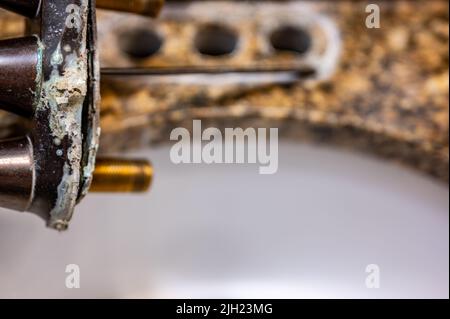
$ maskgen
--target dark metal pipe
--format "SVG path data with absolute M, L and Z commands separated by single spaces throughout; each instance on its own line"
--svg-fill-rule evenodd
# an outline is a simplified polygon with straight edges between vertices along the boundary
M 1 7 L 8 10 L 22 15 L 30 18 L 34 18 L 38 15 L 40 10 L 41 0 L 0 0 L 0 7 Z
M 23 38 L 9 39 L 0 41 L 0 108 L 27 117 L 31 117 L 34 112 L 34 108 L 40 93 L 41 67 L 41 50 L 39 46 L 37 37 L 32 36 Z
M 8 208 L 19 211 L 24 211 L 28 209 L 32 200 L 34 184 L 34 164 L 31 141 L 28 137 L 4 141 L 0 142 L 0 207 Z

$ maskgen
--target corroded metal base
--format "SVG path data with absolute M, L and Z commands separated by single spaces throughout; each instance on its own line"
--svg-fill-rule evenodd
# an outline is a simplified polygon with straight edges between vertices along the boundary
M 5 54 L 7 65 L 2 65 L 2 71 L 6 70 L 8 76 L 1 84 L 13 97 L 4 99 L 16 105 L 20 97 L 28 110 L 26 114 L 30 119 L 26 137 L 16 144 L 16 152 L 25 149 L 20 155 L 8 157 L 7 151 L 11 152 L 8 142 L 2 142 L 2 161 L 12 161 L 8 166 L 2 165 L 3 182 L 7 179 L 12 180 L 8 184 L 11 190 L 0 188 L 1 195 L 12 193 L 14 181 L 17 185 L 27 184 L 17 189 L 28 189 L 21 194 L 26 197 L 26 204 L 19 202 L 18 209 L 33 212 L 44 218 L 50 227 L 60 230 L 66 229 L 71 218 L 76 204 L 88 189 L 91 181 L 98 144 L 99 129 L 97 105 L 98 101 L 99 73 L 96 51 L 95 0 L 42 0 L 39 13 L 36 18 L 28 20 L 27 33 L 30 37 L 22 38 L 31 44 L 24 46 L 21 39 L 21 47 L 31 52 L 23 55 L 24 67 L 16 60 L 9 62 L 11 54 Z M 12 175 L 19 160 L 28 164 L 27 171 L 23 168 L 16 177 L 7 175 L 9 169 Z M 10 70 L 16 71 L 21 66 L 23 70 L 22 78 Z M 3 206 L 14 208 L 15 201 L 7 201 Z M 14 86 L 7 86 L 11 82 L 19 89 L 13 90 Z M 8 44 L 8 40 L 1 42 Z M 23 152 L 30 155 L 26 157 Z M 15 112 L 21 114 L 25 112 Z

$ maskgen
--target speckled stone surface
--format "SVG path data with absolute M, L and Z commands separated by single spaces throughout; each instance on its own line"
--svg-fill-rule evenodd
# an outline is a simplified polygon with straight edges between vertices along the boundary
M 173 83 L 164 79 L 103 79 L 102 125 L 103 133 L 101 148 L 105 153 L 144 146 L 150 143 L 168 142 L 171 129 L 178 126 L 190 127 L 193 119 L 203 119 L 203 126 L 232 127 L 279 127 L 280 136 L 304 142 L 330 143 L 378 155 L 413 166 L 448 182 L 449 152 L 448 148 L 449 114 L 449 73 L 448 62 L 449 18 L 447 1 L 378 1 L 381 11 L 381 29 L 366 29 L 365 2 L 328 1 L 304 2 L 308 9 L 333 21 L 340 33 L 342 46 L 336 69 L 328 78 L 317 81 L 296 81 L 291 83 L 249 84 L 242 79 L 236 84 L 191 83 Z M 129 16 L 120 18 L 112 14 L 101 14 L 99 18 L 103 66 L 204 65 L 267 65 L 272 63 L 296 65 L 301 62 L 297 55 L 288 53 L 272 53 L 265 51 L 264 34 L 256 31 L 264 28 L 264 18 L 258 15 L 236 14 L 231 21 L 221 11 L 195 10 L 194 19 L 170 7 L 156 23 Z M 229 57 L 217 58 L 206 58 L 198 54 L 192 46 L 192 34 L 205 23 L 219 18 L 220 23 L 233 23 L 235 29 L 241 36 L 245 50 L 241 50 Z M 168 37 L 160 53 L 145 60 L 131 59 L 117 49 L 119 31 L 140 27 L 155 29 Z M 17 117 L 0 113 L 0 137 L 21 131 L 22 123 Z M 19 24 L 16 20 L 6 20 L 2 17 L 0 24 L 0 36 L 13 35 Z M 285 9 L 279 8 L 272 11 L 281 17 Z

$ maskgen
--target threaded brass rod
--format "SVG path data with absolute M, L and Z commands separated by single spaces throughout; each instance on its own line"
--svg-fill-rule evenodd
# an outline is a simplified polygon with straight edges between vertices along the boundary
M 96 161 L 96 166 L 93 175 L 93 180 L 90 189 L 91 192 L 111 192 L 115 193 L 120 192 L 144 192 L 149 189 L 153 178 L 153 169 L 151 164 L 146 160 L 132 160 L 108 158 L 98 158 Z
M 158 16 L 164 4 L 164 0 L 97 0 L 97 7 L 102 9 L 106 9 L 118 11 L 134 13 L 147 16 L 154 17 Z

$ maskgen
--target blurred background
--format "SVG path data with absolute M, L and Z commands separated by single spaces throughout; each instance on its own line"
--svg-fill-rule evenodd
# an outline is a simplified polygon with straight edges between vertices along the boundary
M 149 158 L 154 164 L 155 178 L 151 192 L 141 195 L 88 195 L 78 206 L 68 231 L 61 233 L 45 228 L 45 222 L 30 213 L 18 213 L 0 208 L 0 298 L 449 298 L 448 81 L 448 1 L 377 1 L 381 9 L 381 28 L 367 29 L 366 1 L 168 1 L 158 19 L 98 10 L 98 26 L 100 58 L 103 69 L 101 95 L 102 154 Z M 280 137 L 278 174 L 260 176 L 257 165 L 174 165 L 170 159 L 169 134 L 174 127 L 192 128 L 192 119 L 201 119 L 205 127 L 279 127 Z M 212 70 L 235 70 L 228 75 L 129 76 L 123 78 L 115 68 L 179 69 L 208 67 Z M 27 134 L 31 124 L 20 117 L 0 111 L 0 139 Z M 0 38 L 20 37 L 25 29 L 24 18 L 0 10 Z M 66 266 L 74 263 L 80 267 L 80 289 L 66 289 Z M 366 266 L 376 264 L 380 271 L 380 289 L 366 288 Z M 243 75 L 236 70 L 269 68 L 272 72 Z
M 131 155 L 150 157 L 155 165 L 156 175 L 152 191 L 146 195 L 89 195 L 78 208 L 68 232 L 60 233 L 44 228 L 44 221 L 26 213 L 20 214 L 0 209 L 0 298 L 82 298 L 382 298 L 449 298 L 449 194 L 447 185 L 417 171 L 366 156 L 326 147 L 283 142 L 280 146 L 279 172 L 274 175 L 259 175 L 257 165 L 171 165 L 168 146 Z M 80 268 L 80 289 L 67 289 L 65 285 L 67 264 L 77 264 Z M 366 267 L 376 263 L 380 269 L 380 289 L 366 289 Z

